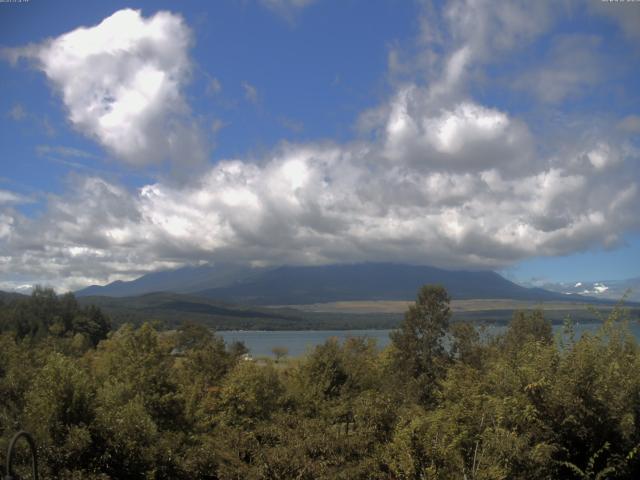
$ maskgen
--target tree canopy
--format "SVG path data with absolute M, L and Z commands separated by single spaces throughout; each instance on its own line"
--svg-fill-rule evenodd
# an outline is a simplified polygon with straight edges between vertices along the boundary
M 159 331 L 151 324 L 108 331 L 109 320 L 97 309 L 79 307 L 72 295 L 57 296 L 52 290 L 38 289 L 28 299 L 5 301 L 0 308 L 0 451 L 4 451 L 13 432 L 23 428 L 33 433 L 38 444 L 42 478 L 53 479 L 344 479 L 597 479 L 639 479 L 640 473 L 640 350 L 622 309 L 616 309 L 596 331 L 575 338 L 568 321 L 565 336 L 555 337 L 542 312 L 518 312 L 505 332 L 490 337 L 471 324 L 450 322 L 449 297 L 442 287 L 428 286 L 421 289 L 387 348 L 380 350 L 373 341 L 357 337 L 343 342 L 331 339 L 299 358 L 247 360 L 243 345 L 226 345 L 218 335 L 193 323 L 174 331 Z

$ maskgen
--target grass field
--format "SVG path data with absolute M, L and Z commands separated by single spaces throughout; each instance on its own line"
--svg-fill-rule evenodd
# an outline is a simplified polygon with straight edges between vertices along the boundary
M 574 302 L 540 302 L 499 299 L 480 299 L 476 300 L 452 300 L 451 305 L 453 312 L 484 312 L 508 310 L 526 310 L 539 309 L 554 311 L 566 311 L 583 310 L 589 308 L 590 304 Z M 306 312 L 329 313 L 403 313 L 414 302 L 408 301 L 342 301 L 337 302 L 303 305 L 287 305 L 286 307 Z M 608 310 L 609 306 L 596 305 L 596 308 Z

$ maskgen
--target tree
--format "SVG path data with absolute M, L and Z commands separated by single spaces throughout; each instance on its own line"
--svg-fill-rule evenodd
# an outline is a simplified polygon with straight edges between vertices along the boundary
M 227 348 L 228 352 L 232 359 L 237 360 L 244 356 L 245 354 L 249 353 L 249 349 L 248 349 L 243 341 L 239 341 L 235 340 Z
M 54 353 L 47 358 L 45 366 L 36 375 L 26 396 L 26 404 L 24 410 L 28 428 L 36 437 L 42 457 L 50 470 L 48 476 L 55 477 L 65 469 L 90 465 L 96 452 L 92 449 L 90 428 L 94 419 L 94 399 L 95 393 L 89 375 L 73 360 L 58 353 Z
M 201 348 L 205 346 L 210 342 L 211 342 L 214 336 L 210 329 L 202 325 L 190 321 L 186 321 L 179 327 L 176 342 L 176 347 L 181 351 L 188 351 L 188 350 Z
M 504 339 L 504 346 L 507 351 L 516 351 L 522 348 L 525 343 L 533 341 L 548 345 L 552 343 L 553 339 L 553 334 L 551 322 L 545 319 L 542 310 L 535 310 L 529 313 L 521 311 L 514 312 L 513 317 L 505 334 Z
M 251 362 L 240 362 L 230 372 L 225 379 L 221 389 L 219 405 L 220 409 L 220 417 L 224 424 L 232 426 L 242 426 L 246 427 L 255 425 L 259 421 L 269 419 L 278 409 L 284 391 L 276 370 L 269 366 L 258 366 Z
M 415 304 L 410 306 L 399 328 L 390 334 L 394 350 L 394 358 L 395 370 L 402 375 L 408 376 L 417 388 L 418 399 L 423 403 L 429 403 L 433 398 L 435 384 L 444 374 L 447 356 L 443 343 L 448 327 L 451 314 L 449 306 L 450 298 L 445 289 L 438 285 L 425 285 L 420 290 Z
M 48 337 L 53 337 L 61 339 L 70 339 L 79 334 L 86 338 L 86 342 L 75 342 L 88 344 L 95 346 L 106 337 L 111 328 L 110 320 L 100 309 L 94 306 L 80 307 L 72 292 L 58 296 L 53 289 L 36 286 L 31 296 L 26 298 L 14 301 L 10 308 L 5 307 L 0 316 L 0 331 L 11 330 L 17 339 L 28 338 L 34 340 L 41 340 Z M 59 345 L 66 343 L 62 341 Z
M 469 322 L 454 322 L 451 326 L 450 333 L 452 338 L 451 351 L 452 358 L 475 368 L 481 368 L 483 359 L 483 347 L 480 338 L 480 334 L 474 325 Z
M 277 363 L 282 359 L 287 356 L 289 352 L 287 347 L 281 346 L 274 346 L 272 350 L 273 355 L 276 357 L 276 363 Z
M 341 349 L 338 340 L 333 337 L 326 340 L 324 344 L 318 345 L 308 357 L 301 370 L 304 385 L 306 384 L 306 393 L 312 396 L 315 400 L 335 398 L 340 396 L 342 388 L 347 381 L 348 377 L 343 361 Z

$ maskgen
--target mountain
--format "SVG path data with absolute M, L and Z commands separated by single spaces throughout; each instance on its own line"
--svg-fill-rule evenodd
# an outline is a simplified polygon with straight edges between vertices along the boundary
M 188 266 L 177 269 L 149 273 L 131 281 L 116 281 L 104 286 L 93 285 L 75 292 L 77 297 L 92 296 L 102 296 L 119 297 L 141 295 L 154 292 L 164 292 L 187 293 L 229 285 L 238 280 L 247 278 L 261 271 L 260 269 L 252 269 L 235 265 L 221 264 L 213 266 L 208 265 L 198 266 Z
M 544 301 L 591 300 L 585 297 L 552 292 L 538 288 L 524 288 L 491 271 L 451 271 L 432 267 L 382 263 L 363 263 L 365 264 L 294 267 L 288 266 L 265 271 L 258 275 L 227 286 L 208 289 L 193 293 L 208 298 L 257 305 L 291 305 L 356 300 L 412 300 L 421 286 L 428 283 L 443 284 L 453 299 L 506 299 Z
M 356 300 L 412 300 L 421 286 L 429 283 L 442 284 L 454 299 L 505 299 L 539 301 L 593 301 L 593 298 L 550 291 L 540 288 L 528 288 L 518 285 L 491 271 L 454 271 L 425 266 L 384 263 L 362 263 L 358 264 L 318 266 L 287 266 L 270 269 L 252 269 L 229 265 L 186 267 L 174 270 L 151 273 L 129 282 L 118 281 L 104 286 L 92 286 L 76 292 L 77 296 L 102 296 L 119 297 L 141 295 L 159 291 L 188 294 L 218 301 L 257 305 L 291 305 Z
M 22 299 L 28 297 L 25 295 L 20 293 L 0 291 L 0 302 L 4 302 L 9 303 L 16 300 Z

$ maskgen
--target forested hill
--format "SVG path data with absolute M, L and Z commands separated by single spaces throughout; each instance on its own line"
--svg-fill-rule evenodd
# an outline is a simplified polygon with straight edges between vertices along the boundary
M 18 299 L 25 298 L 27 296 L 19 293 L 11 292 L 0 291 L 0 302 L 10 302 Z
M 88 344 L 95 346 L 101 340 L 105 339 L 111 327 L 110 319 L 98 308 L 94 305 L 80 305 L 72 293 L 57 295 L 53 290 L 48 288 L 36 287 L 30 296 L 13 293 L 0 292 L 0 332 L 11 332 L 17 338 L 25 338 L 40 339 L 50 336 L 62 337 L 72 340 L 81 345 Z
M 351 300 L 411 300 L 420 286 L 428 283 L 444 285 L 454 299 L 503 299 L 545 301 L 582 300 L 595 300 L 575 295 L 566 295 L 541 289 L 522 287 L 491 271 L 451 271 L 428 266 L 420 266 L 384 263 L 364 263 L 362 264 L 318 266 L 288 266 L 272 269 L 245 269 L 229 266 L 214 266 L 184 267 L 176 270 L 151 273 L 129 282 L 114 282 L 105 286 L 92 286 L 75 293 L 79 296 L 131 296 L 160 291 L 191 294 L 221 301 L 259 305 L 318 303 Z

